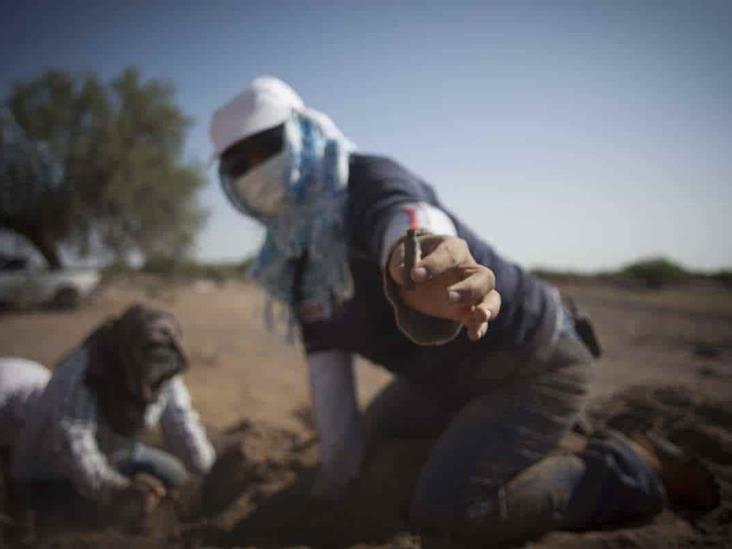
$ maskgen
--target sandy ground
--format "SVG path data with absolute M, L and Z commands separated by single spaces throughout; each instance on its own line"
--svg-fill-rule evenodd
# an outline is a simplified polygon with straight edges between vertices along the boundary
M 67 523 L 39 530 L 37 546 L 180 547 L 230 546 L 419 547 L 445 546 L 446 542 L 428 543 L 408 531 L 403 516 L 413 482 L 430 444 L 424 441 L 407 441 L 381 449 L 371 461 L 346 502 L 336 506 L 313 503 L 307 495 L 318 453 L 307 399 L 306 372 L 298 345 L 286 344 L 283 334 L 269 334 L 261 323 L 262 294 L 252 286 L 241 283 L 214 284 L 207 282 L 177 285 L 153 279 L 109 283 L 76 313 L 6 312 L 0 316 L 0 356 L 23 356 L 51 366 L 101 321 L 137 300 L 149 300 L 173 311 L 180 319 L 192 366 L 185 378 L 221 458 L 210 475 L 184 502 L 166 501 L 144 532 L 133 533 L 115 528 L 72 530 Z M 700 518 L 679 510 L 666 511 L 648 523 L 623 525 L 614 529 L 587 533 L 554 533 L 527 545 L 531 547 L 732 547 L 732 292 L 709 288 L 679 289 L 649 292 L 585 283 L 563 286 L 594 319 L 606 353 L 596 365 L 590 400 L 591 415 L 597 424 L 652 424 L 706 460 L 719 480 L 725 500 L 722 507 Z M 362 406 L 391 378 L 387 373 L 363 361 L 357 364 L 359 396 Z

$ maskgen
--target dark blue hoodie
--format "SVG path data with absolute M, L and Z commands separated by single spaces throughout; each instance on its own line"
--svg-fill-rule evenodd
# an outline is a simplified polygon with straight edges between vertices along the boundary
M 518 266 L 502 258 L 485 242 L 441 204 L 432 187 L 391 159 L 381 157 L 355 154 L 350 157 L 349 194 L 346 223 L 346 236 L 350 252 L 350 266 L 354 282 L 354 296 L 329 319 L 301 323 L 305 348 L 308 353 L 332 349 L 339 349 L 355 353 L 419 384 L 442 383 L 454 367 L 475 353 L 484 354 L 492 350 L 513 350 L 529 352 L 552 336 L 558 312 L 558 303 L 555 290 Z M 423 201 L 446 212 L 454 223 L 458 236 L 466 241 L 475 260 L 491 269 L 496 276 L 496 288 L 503 298 L 500 314 L 491 322 L 486 336 L 478 342 L 471 342 L 463 329 L 454 340 L 439 346 L 421 346 L 414 343 L 401 332 L 395 323 L 394 312 L 384 293 L 380 256 L 384 232 L 392 217 L 399 214 L 402 204 Z

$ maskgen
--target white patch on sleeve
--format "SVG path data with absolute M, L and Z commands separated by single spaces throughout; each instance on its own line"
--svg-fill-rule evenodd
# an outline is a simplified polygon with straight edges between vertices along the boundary
M 384 234 L 380 256 L 382 268 L 386 265 L 390 253 L 397 241 L 404 236 L 406 231 L 410 226 L 411 210 L 415 218 L 417 230 L 438 235 L 448 235 L 455 236 L 457 232 L 453 222 L 445 212 L 436 207 L 424 202 L 415 202 L 401 205 L 398 212 L 390 219 Z
M 350 477 L 358 466 L 363 448 L 360 423 L 360 415 L 357 404 L 352 359 L 352 354 L 343 351 L 334 350 L 314 353 L 308 355 L 310 389 L 320 443 L 320 458 L 322 464 L 332 475 Z

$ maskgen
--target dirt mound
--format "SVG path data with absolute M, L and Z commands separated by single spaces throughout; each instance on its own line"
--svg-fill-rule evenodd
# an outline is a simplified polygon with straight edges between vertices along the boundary
M 38 532 L 41 546 L 68 547 L 228 547 L 237 546 L 274 547 L 432 547 L 410 531 L 404 516 L 412 489 L 430 447 L 430 440 L 392 440 L 370 451 L 363 474 L 342 503 L 315 502 L 309 495 L 316 464 L 316 442 L 308 426 L 296 431 L 246 421 L 215 436 L 220 458 L 207 478 L 174 501 L 168 500 L 142 532 L 124 532 L 110 528 L 70 532 Z M 668 510 L 644 524 L 627 524 L 605 530 L 582 533 L 555 532 L 529 544 L 533 547 L 591 548 L 624 547 L 725 547 L 732 541 L 732 402 L 711 401 L 685 390 L 670 388 L 636 388 L 593 406 L 589 414 L 595 427 L 610 427 L 625 431 L 653 427 L 709 464 L 721 486 L 723 502 L 719 508 L 699 518 L 681 509 Z M 450 546 L 442 540 L 439 547 Z
M 669 439 L 700 459 L 709 466 L 720 486 L 723 504 L 712 512 L 700 517 L 685 509 L 673 509 L 660 514 L 647 524 L 624 526 L 603 531 L 578 534 L 556 533 L 545 537 L 539 546 L 571 548 L 598 547 L 729 547 L 732 543 L 732 401 L 713 400 L 679 387 L 635 387 L 593 406 L 590 415 L 595 428 L 612 428 L 625 432 L 637 430 L 653 429 L 662 433 Z
M 188 531 L 187 541 L 196 545 L 277 547 L 290 546 L 362 546 L 419 547 L 415 537 L 407 531 L 402 510 L 407 503 L 421 462 L 430 447 L 425 441 L 402 441 L 382 447 L 369 457 L 362 477 L 352 488 L 345 501 L 335 503 L 314 501 L 310 493 L 316 469 L 316 441 L 309 429 L 299 433 L 247 422 L 228 432 L 218 461 L 202 486 L 199 512 L 206 520 Z
M 371 451 L 363 473 L 346 500 L 338 505 L 314 504 L 308 496 L 309 484 L 312 478 L 312 461 L 305 459 L 294 478 L 279 489 L 258 500 L 252 513 L 245 516 L 217 541 L 222 545 L 253 544 L 259 547 L 275 547 L 290 546 L 427 547 L 419 537 L 409 531 L 405 516 L 414 483 L 430 447 L 430 441 L 420 440 L 389 441 Z M 719 508 L 703 516 L 696 516 L 683 509 L 668 510 L 649 522 L 620 525 L 606 530 L 580 533 L 554 533 L 532 543 L 532 547 L 689 547 L 727 547 L 732 539 L 732 402 L 708 400 L 689 391 L 676 388 L 635 388 L 595 405 L 590 411 L 591 423 L 598 428 L 608 427 L 626 431 L 653 428 L 705 461 L 710 467 L 721 486 L 723 503 Z M 438 546 L 449 545 L 442 539 Z

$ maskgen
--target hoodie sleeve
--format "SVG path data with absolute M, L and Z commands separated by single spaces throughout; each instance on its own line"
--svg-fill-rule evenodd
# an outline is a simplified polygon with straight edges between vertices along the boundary
M 393 211 L 386 222 L 380 250 L 380 259 L 383 276 L 384 292 L 393 309 L 397 326 L 412 341 L 421 345 L 438 345 L 446 343 L 455 338 L 461 329 L 461 325 L 453 321 L 425 315 L 406 306 L 400 297 L 400 289 L 388 273 L 388 264 L 392 251 L 404 238 L 407 229 L 414 228 L 418 233 L 455 236 L 457 232 L 454 224 L 448 215 L 439 208 L 424 202 L 410 202 L 401 205 L 398 211 Z
M 407 307 L 399 298 L 399 289 L 389 276 L 385 267 L 392 251 L 412 225 L 420 232 L 442 235 L 457 235 L 457 229 L 450 215 L 444 210 L 432 188 L 418 177 L 388 158 L 374 157 L 358 157 L 352 166 L 352 176 L 349 182 L 350 201 L 348 213 L 352 238 L 357 248 L 366 252 L 382 268 L 384 292 L 393 309 L 397 325 L 402 333 L 415 343 L 422 345 L 439 345 L 454 339 L 460 331 L 460 324 L 422 314 Z
M 98 446 L 96 438 L 97 426 L 97 403 L 93 395 L 80 378 L 64 400 L 57 429 L 60 462 L 64 475 L 71 480 L 77 490 L 84 496 L 95 501 L 108 502 L 115 493 L 129 485 L 129 479 L 117 471 L 109 462 Z
M 351 354 L 343 351 L 331 350 L 308 354 L 309 378 L 311 396 L 319 442 L 321 470 L 318 479 L 323 495 L 335 495 L 343 491 L 348 484 L 359 472 L 364 446 L 360 415 L 357 404 L 354 375 Z
M 197 412 L 193 409 L 190 396 L 181 376 L 175 376 L 168 385 L 168 397 L 165 408 L 161 417 L 161 425 L 165 442 L 169 450 L 184 463 L 187 469 L 194 474 L 204 474 L 209 471 L 215 460 L 215 452 L 208 439 Z

